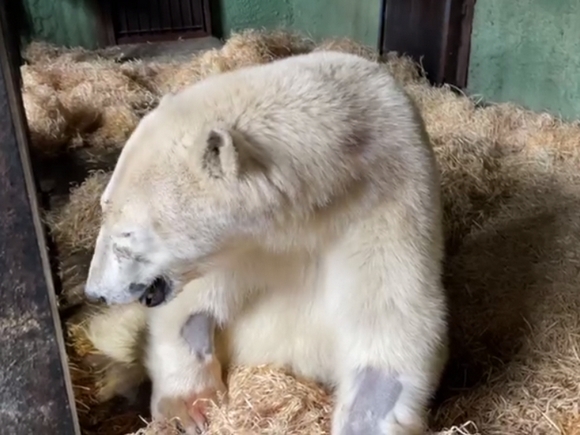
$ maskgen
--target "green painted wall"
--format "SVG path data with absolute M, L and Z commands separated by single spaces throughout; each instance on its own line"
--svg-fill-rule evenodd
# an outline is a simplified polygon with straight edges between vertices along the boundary
M 233 32 L 249 28 L 263 28 L 270 29 L 279 27 L 284 28 L 288 27 L 293 20 L 293 0 L 211 0 L 212 8 L 212 14 L 217 14 L 218 16 L 214 17 L 214 21 L 218 21 L 221 29 L 220 36 L 227 37 Z
M 475 12 L 468 86 L 469 92 L 482 95 L 486 100 L 499 102 L 512 101 L 523 105 L 534 110 L 545 110 L 565 118 L 580 118 L 580 0 L 477 0 Z
M 38 39 L 64 46 L 82 46 L 88 48 L 96 48 L 98 40 L 97 35 L 97 23 L 92 10 L 90 0 L 20 0 L 23 4 L 22 10 L 26 27 L 21 32 L 25 41 L 32 39 Z
M 377 47 L 379 35 L 380 15 L 380 0 L 320 0 L 316 1 L 308 0 L 295 0 L 293 28 L 300 31 L 307 32 L 313 37 L 318 39 L 336 36 L 352 38 L 371 47 Z
M 214 16 L 213 20 L 219 30 L 220 36 L 228 36 L 231 32 L 248 28 L 261 28 L 270 29 L 285 28 L 303 32 L 316 39 L 321 39 L 335 36 L 352 38 L 369 46 L 376 47 L 378 42 L 380 6 L 381 0 L 210 0 Z M 97 45 L 97 22 L 92 12 L 91 2 L 96 0 L 21 0 L 27 29 L 23 30 L 25 40 L 33 38 L 68 46 L 82 46 L 94 49 Z
M 285 28 L 302 32 L 316 39 L 323 39 L 329 37 L 349 37 L 372 47 L 377 47 L 378 42 L 380 19 L 380 0 L 221 0 L 219 7 L 220 22 L 225 37 L 233 31 L 249 28 L 264 28 L 268 29 Z

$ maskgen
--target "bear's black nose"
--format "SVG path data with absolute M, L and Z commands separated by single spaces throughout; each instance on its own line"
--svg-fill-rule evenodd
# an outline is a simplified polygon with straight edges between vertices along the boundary
M 107 304 L 107 301 L 105 297 L 97 294 L 94 294 L 89 291 L 88 292 L 85 288 L 85 295 L 88 301 L 92 303 Z

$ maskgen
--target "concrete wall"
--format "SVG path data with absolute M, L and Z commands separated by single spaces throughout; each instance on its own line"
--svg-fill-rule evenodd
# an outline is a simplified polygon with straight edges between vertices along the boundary
M 565 118 L 580 118 L 580 0 L 477 0 L 475 13 L 468 87 L 470 93 L 481 94 L 487 101 L 512 101 L 536 110 L 545 110 Z
M 373 47 L 377 47 L 379 34 L 381 0 L 221 0 L 220 7 L 221 24 L 225 37 L 234 31 L 250 27 L 271 29 L 276 28 L 286 28 L 296 30 L 307 34 L 316 39 L 322 39 L 335 36 L 352 38 L 360 42 Z

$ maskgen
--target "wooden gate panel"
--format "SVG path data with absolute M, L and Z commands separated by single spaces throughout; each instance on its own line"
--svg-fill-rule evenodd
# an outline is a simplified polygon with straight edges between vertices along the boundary
M 8 31 L 5 3 L 0 2 L 0 433 L 7 435 L 39 434 L 46 435 L 69 435 L 80 434 L 75 408 L 62 331 L 56 304 L 52 278 L 36 194 L 36 187 L 29 157 L 27 126 L 20 91 L 20 79 L 15 32 Z
M 117 44 L 164 40 L 172 40 L 180 38 L 190 38 L 211 36 L 211 20 L 209 10 L 209 0 L 117 0 L 111 2 L 105 7 L 112 31 L 113 41 L 108 42 Z

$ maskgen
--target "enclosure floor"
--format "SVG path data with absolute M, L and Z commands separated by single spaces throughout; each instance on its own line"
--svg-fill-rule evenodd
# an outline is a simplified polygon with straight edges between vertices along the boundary
M 192 55 L 199 54 L 207 50 L 215 48 L 219 48 L 224 45 L 218 38 L 212 37 L 204 37 L 206 38 L 183 39 L 173 41 L 169 41 L 146 43 L 124 44 L 119 46 L 111 46 L 96 52 L 106 58 L 113 58 L 118 61 L 129 60 L 139 60 L 157 62 L 186 61 L 190 60 Z

